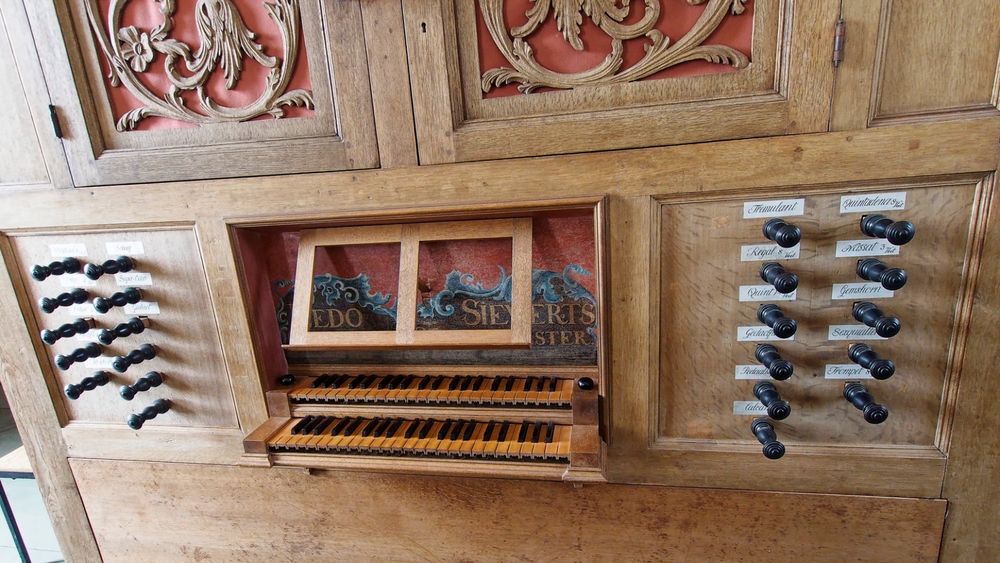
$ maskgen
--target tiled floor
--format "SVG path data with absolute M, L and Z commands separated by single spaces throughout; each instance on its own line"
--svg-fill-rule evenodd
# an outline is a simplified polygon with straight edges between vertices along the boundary
M 33 563 L 41 563 L 62 561 L 62 556 L 36 483 L 33 479 L 3 479 L 3 486 Z M 20 446 L 21 442 L 8 409 L 0 407 L 0 457 Z M 20 561 L 10 532 L 0 517 L 0 563 L 16 563 Z

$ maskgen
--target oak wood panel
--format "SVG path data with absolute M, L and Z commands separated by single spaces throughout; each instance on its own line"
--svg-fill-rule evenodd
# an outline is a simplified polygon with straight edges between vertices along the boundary
M 992 0 L 967 0 L 957 3 L 940 0 L 909 2 L 889 0 L 884 15 L 881 56 L 876 69 L 879 81 L 876 93 L 873 116 L 875 120 L 897 116 L 956 112 L 983 109 L 993 112 L 1000 102 L 1000 25 L 1000 4 Z
M 358 2 L 301 2 L 303 37 L 309 62 L 310 81 L 318 105 L 314 116 L 279 120 L 268 119 L 162 131 L 117 132 L 100 70 L 99 49 L 95 47 L 82 1 L 64 0 L 51 4 L 27 3 L 28 13 L 53 103 L 59 107 L 67 134 L 64 142 L 75 185 L 121 184 L 138 181 L 159 181 L 365 168 L 376 166 L 378 161 L 360 6 Z
M 17 65 L 7 30 L 6 19 L 2 4 L 0 4 L 0 76 L 4 77 L 3 83 L 0 87 L 0 119 L 4 124 L 4 134 L 0 139 L 0 160 L 3 164 L 0 170 L 0 185 L 11 184 L 35 184 L 48 182 L 48 175 L 35 131 L 29 104 L 19 78 Z M 45 99 L 33 103 L 45 103 Z
M 917 236 L 894 256 L 879 257 L 887 265 L 908 271 L 908 283 L 891 297 L 869 299 L 888 314 L 901 318 L 903 329 L 892 339 L 865 342 L 881 357 L 894 360 L 898 372 L 886 381 L 865 380 L 865 384 L 879 402 L 890 408 L 890 419 L 879 425 L 869 424 L 842 396 L 845 380 L 824 379 L 824 367 L 830 364 L 853 364 L 846 354 L 853 341 L 828 340 L 829 325 L 859 325 L 851 316 L 852 303 L 870 298 L 831 299 L 833 284 L 867 282 L 854 273 L 859 258 L 834 258 L 836 241 L 866 239 L 857 225 L 862 213 L 839 214 L 840 194 L 805 196 L 805 215 L 785 218 L 803 230 L 799 259 L 776 260 L 800 278 L 795 301 L 738 301 L 740 285 L 767 285 L 758 275 L 762 261 L 740 261 L 740 245 L 770 242 L 760 234 L 765 219 L 742 219 L 744 199 L 688 203 L 663 202 L 660 226 L 660 374 L 658 384 L 658 439 L 757 444 L 748 429 L 751 417 L 732 415 L 733 400 L 755 400 L 751 391 L 757 380 L 735 380 L 734 367 L 740 364 L 759 365 L 753 354 L 758 342 L 736 342 L 736 326 L 762 326 L 755 313 L 762 303 L 776 303 L 799 324 L 793 339 L 770 342 L 796 368 L 793 377 L 774 384 L 792 407 L 791 417 L 774 424 L 780 440 L 793 452 L 795 444 L 838 445 L 853 449 L 886 446 L 934 446 L 949 374 L 949 353 L 956 345 L 957 312 L 966 269 L 968 242 L 976 183 L 928 187 L 888 186 L 870 194 L 905 191 L 907 209 L 885 213 L 895 220 L 911 220 L 917 227 Z M 786 197 L 753 195 L 751 202 Z
M 24 291 L 19 273 L 8 265 L 14 263 L 13 254 L 8 239 L 4 238 L 0 243 L 4 260 L 0 267 L 0 312 L 5 322 L 0 323 L 0 339 L 3 343 L 0 359 L 0 384 L 13 413 L 19 434 L 50 518 L 54 524 L 53 530 L 64 555 L 84 561 L 100 561 L 99 550 L 67 459 L 67 452 L 60 433 L 60 412 L 51 400 L 46 379 L 36 358 L 41 351 L 39 342 L 31 338 L 23 320 L 30 317 L 31 313 L 27 307 L 22 308 L 14 295 Z
M 417 164 L 417 148 L 410 86 L 408 78 L 407 59 L 401 4 L 400 0 L 364 0 L 361 4 L 365 41 L 378 147 L 379 167 L 388 168 Z
M 834 78 L 829 52 L 838 5 L 835 1 L 788 4 L 773 1 L 759 12 L 786 27 L 754 34 L 757 41 L 777 42 L 774 73 L 765 72 L 766 60 L 752 71 L 774 78 L 768 88 L 757 90 L 751 86 L 727 96 L 736 72 L 685 79 L 646 81 L 634 84 L 595 86 L 570 91 L 480 100 L 471 106 L 469 101 L 480 84 L 478 72 L 470 73 L 475 42 L 469 35 L 475 27 L 467 25 L 471 12 L 466 4 L 456 4 L 451 0 L 403 1 L 420 160 L 422 164 L 576 152 L 825 130 L 827 126 Z M 712 93 L 696 101 L 684 102 L 692 91 L 691 81 L 708 83 L 693 89 Z M 754 53 L 767 59 L 762 48 Z
M 8 132 L 16 130 L 16 134 L 5 135 L 2 141 L 5 151 L 10 150 L 10 157 L 3 158 L 4 170 L 0 177 L 0 184 L 20 183 L 37 186 L 39 182 L 56 187 L 67 187 L 71 185 L 70 173 L 60 141 L 52 128 L 48 106 L 50 100 L 38 57 L 33 41 L 33 34 L 21 0 L 0 0 L 0 18 L 4 28 L 0 33 L 6 35 L 10 58 L 5 60 L 9 66 L 4 70 L 4 97 L 12 97 L 10 107 L 4 101 L 5 113 L 13 108 L 15 113 L 3 119 Z M 8 167 L 17 170 L 25 168 L 29 163 L 34 173 L 17 178 L 7 172 Z M 42 162 L 37 161 L 35 149 Z
M 133 256 L 136 262 L 135 271 L 151 274 L 152 286 L 137 285 L 143 294 L 143 301 L 157 302 L 160 313 L 148 315 L 151 326 L 139 334 L 117 339 L 111 345 L 102 345 L 102 355 L 108 357 L 125 354 L 147 342 L 157 347 L 157 357 L 132 367 L 122 375 L 109 368 L 91 367 L 79 362 L 66 370 L 57 369 L 53 360 L 57 354 L 68 354 L 87 342 L 76 338 L 65 338 L 46 348 L 44 354 L 49 360 L 48 369 L 57 389 L 78 381 L 96 369 L 103 369 L 112 374 L 110 383 L 84 394 L 75 401 L 59 396 L 68 421 L 119 423 L 123 428 L 125 418 L 159 398 L 169 399 L 174 404 L 169 412 L 159 416 L 150 426 L 193 426 L 227 428 L 238 428 L 227 372 L 218 349 L 218 331 L 211 316 L 203 314 L 211 308 L 196 240 L 190 226 L 155 230 L 128 230 L 34 234 L 21 234 L 12 239 L 29 303 L 37 303 L 40 297 L 51 297 L 78 285 L 74 282 L 65 287 L 66 276 L 52 276 L 41 282 L 29 278 L 32 264 L 46 264 L 54 260 L 49 251 L 49 244 L 84 244 L 88 253 L 81 261 L 99 263 L 113 257 L 105 251 L 105 242 L 141 242 L 144 253 Z M 82 316 L 61 307 L 49 315 L 34 307 L 29 325 L 36 331 L 45 328 L 52 329 L 81 316 L 94 317 L 98 328 L 112 328 L 132 316 L 116 307 L 103 316 L 97 313 L 88 302 L 83 305 L 90 311 Z M 143 373 L 155 369 L 164 375 L 164 383 L 125 402 L 117 395 L 119 385 L 132 384 Z M 91 287 L 83 286 L 93 297 L 108 296 L 129 286 L 116 283 L 114 276 L 105 274 Z
M 1000 251 L 1000 201 L 995 195 L 996 174 L 990 179 L 989 224 L 984 233 L 979 278 L 971 308 L 972 316 L 969 341 L 965 353 L 961 386 L 956 396 L 949 398 L 955 409 L 949 453 L 949 461 L 942 494 L 950 503 L 942 544 L 941 561 L 991 561 L 1000 558 L 1000 489 L 996 477 L 1000 469 L 996 452 L 1000 446 L 1000 435 L 995 431 L 1000 422 L 1000 388 L 996 380 L 996 366 L 1000 364 L 1000 348 L 996 345 L 1000 334 Z
M 935 560 L 945 507 L 944 501 L 698 490 L 606 485 L 575 487 L 555 483 L 386 475 L 345 472 L 315 472 L 246 468 L 73 460 L 72 465 L 106 562 L 193 559 L 257 561 L 344 560 L 613 560 L 625 553 L 633 560 L 749 560 L 764 557 L 771 561 Z M 762 522 L 769 513 L 795 525 Z

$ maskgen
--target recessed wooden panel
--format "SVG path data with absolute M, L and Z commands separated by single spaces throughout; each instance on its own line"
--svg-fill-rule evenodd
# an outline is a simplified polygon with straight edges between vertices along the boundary
M 111 328 L 133 316 L 118 306 L 102 316 L 95 312 L 89 300 L 82 305 L 80 314 L 62 306 L 51 314 L 45 314 L 36 306 L 40 297 L 52 297 L 76 287 L 84 287 L 92 297 L 107 296 L 133 285 L 143 292 L 143 302 L 155 302 L 160 313 L 149 313 L 150 327 L 141 333 L 119 338 L 102 347 L 104 357 L 126 354 L 142 344 L 153 344 L 157 349 L 157 357 L 132 366 L 123 375 L 111 368 L 76 363 L 67 370 L 58 369 L 53 360 L 57 354 L 67 354 L 91 341 L 69 337 L 45 346 L 51 390 L 69 424 L 108 423 L 126 431 L 125 418 L 160 398 L 172 400 L 172 410 L 145 424 L 149 427 L 179 427 L 238 428 L 232 394 L 222 355 L 199 250 L 193 231 L 187 227 L 153 230 L 128 230 L 76 232 L 14 236 L 12 241 L 28 299 L 32 302 L 33 317 L 29 325 L 37 330 L 52 329 L 79 317 L 93 317 L 97 325 L 85 338 L 102 328 Z M 33 264 L 48 264 L 54 260 L 51 245 L 83 245 L 87 254 L 78 256 L 81 261 L 101 263 L 120 254 L 107 252 L 106 244 L 116 242 L 141 243 L 142 253 L 132 253 L 137 265 L 130 274 L 147 273 L 151 276 L 151 285 L 125 283 L 118 286 L 114 275 L 105 274 L 90 288 L 80 281 L 53 275 L 40 282 L 29 277 Z M 98 369 L 112 374 L 110 383 L 84 393 L 76 400 L 67 399 L 61 390 L 66 384 L 75 383 Z M 161 372 L 165 380 L 162 385 L 137 394 L 132 401 L 124 401 L 117 392 L 120 386 L 133 384 L 139 377 L 152 370 Z M 103 434 L 105 425 L 93 429 Z
M 0 6 L 0 76 L 6 77 L 0 87 L 0 119 L 4 124 L 5 134 L 0 137 L 0 184 L 28 184 L 43 183 L 48 180 L 48 176 L 40 147 L 37 140 L 29 104 L 21 84 L 11 43 L 4 22 L 6 16 Z
M 403 2 L 421 163 L 472 160 L 584 151 L 825 130 L 834 71 L 828 59 L 838 4 L 821 2 L 795 4 L 778 0 L 683 2 L 672 0 L 627 4 L 623 7 L 553 7 L 548 4 L 441 0 L 433 2 Z
M 883 50 L 877 69 L 880 73 L 874 119 L 898 116 L 958 112 L 980 109 L 996 109 L 998 105 L 998 58 L 1000 51 L 1000 4 L 994 0 L 966 0 L 959 2 L 933 0 L 917 2 L 891 1 L 884 10 L 880 41 Z
M 488 479 L 397 476 L 337 471 L 315 472 L 229 467 L 71 460 L 73 471 L 105 561 L 239 560 L 244 561 L 350 560 L 465 560 L 488 561 L 533 560 L 557 561 L 616 560 L 625 552 L 630 560 L 737 561 L 764 555 L 770 561 L 841 561 L 936 561 L 946 505 L 945 501 L 610 485 L 573 487 L 558 483 Z
M 658 417 L 658 440 L 757 443 L 748 428 L 752 417 L 733 415 L 733 401 L 756 401 L 751 390 L 758 379 L 735 379 L 737 365 L 761 365 L 753 358 L 757 342 L 737 342 L 737 326 L 764 326 L 755 316 L 760 304 L 775 303 L 799 324 L 793 339 L 769 341 L 796 369 L 790 380 L 773 382 L 792 407 L 792 416 L 774 424 L 780 438 L 792 452 L 797 444 L 861 448 L 905 446 L 935 447 L 944 404 L 942 399 L 949 376 L 949 354 L 955 345 L 956 314 L 962 289 L 971 215 L 976 194 L 975 184 L 947 187 L 890 189 L 871 193 L 906 193 L 905 210 L 881 212 L 897 220 L 911 220 L 918 228 L 914 240 L 900 247 L 898 256 L 877 256 L 889 266 L 904 268 L 910 276 L 905 286 L 888 298 L 849 297 L 833 300 L 834 284 L 868 282 L 855 273 L 858 257 L 835 257 L 837 241 L 859 240 L 877 241 L 862 234 L 858 224 L 863 212 L 840 213 L 841 194 L 805 196 L 805 215 L 785 217 L 803 230 L 799 259 L 776 260 L 801 278 L 794 300 L 739 301 L 740 286 L 765 285 L 758 272 L 765 260 L 741 261 L 741 245 L 770 243 L 760 232 L 766 218 L 743 219 L 744 199 L 663 205 L 660 228 L 660 335 Z M 871 425 L 841 396 L 846 380 L 825 377 L 827 365 L 853 365 L 846 352 L 854 342 L 868 343 L 880 356 L 896 362 L 896 374 L 885 381 L 863 380 L 876 399 L 891 410 L 884 424 Z M 830 325 L 861 325 L 850 316 L 853 302 L 867 299 L 903 322 L 901 333 L 887 340 L 831 340 L 828 333 Z
M 250 5 L 225 0 L 213 3 L 210 11 L 192 3 L 166 3 L 125 8 L 126 1 L 64 0 L 53 6 L 28 6 L 35 27 L 60 31 L 56 38 L 36 37 L 54 102 L 62 110 L 68 135 L 65 142 L 75 185 L 85 185 L 225 177 L 364 168 L 378 163 L 359 2 L 322 3 L 309 0 L 288 0 Z

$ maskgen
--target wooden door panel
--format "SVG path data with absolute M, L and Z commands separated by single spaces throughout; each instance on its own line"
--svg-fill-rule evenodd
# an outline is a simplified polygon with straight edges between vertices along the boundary
M 219 2 L 215 11 L 202 4 L 166 2 L 135 7 L 119 0 L 66 0 L 51 8 L 31 5 L 30 12 L 38 26 L 54 26 L 62 35 L 38 39 L 54 99 L 68 125 L 65 143 L 76 185 L 142 182 L 352 169 L 378 165 L 360 9 L 357 2 L 322 3 L 309 0 L 284 0 L 271 4 Z
M 848 43 L 845 47 L 845 58 L 838 75 L 832 124 L 834 130 L 844 130 L 915 121 L 1000 115 L 1000 25 L 1000 4 L 991 0 L 973 0 L 957 3 L 935 0 L 923 2 L 849 0 L 844 2 L 843 15 L 847 25 Z
M 829 57 L 838 6 L 835 2 L 793 3 L 769 0 L 688 2 L 662 0 L 589 15 L 576 14 L 516 0 L 483 0 L 475 3 L 446 0 L 439 2 L 403 2 L 421 163 L 474 160 L 586 151 L 825 130 L 827 124 L 833 72 Z

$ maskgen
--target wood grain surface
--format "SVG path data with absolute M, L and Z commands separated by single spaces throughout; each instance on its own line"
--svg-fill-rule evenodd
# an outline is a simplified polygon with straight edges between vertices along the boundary
M 278 561 L 329 560 L 366 561 L 596 561 L 628 559 L 634 561 L 936 561 L 945 501 L 841 496 L 761 493 L 607 485 L 581 486 L 543 482 L 384 475 L 348 472 L 325 472 L 130 462 L 109 462 L 75 459 L 71 463 L 105 562 L 200 560 Z

